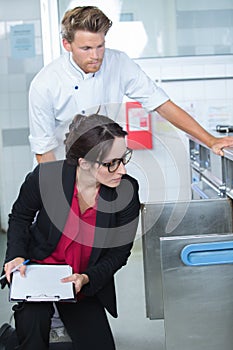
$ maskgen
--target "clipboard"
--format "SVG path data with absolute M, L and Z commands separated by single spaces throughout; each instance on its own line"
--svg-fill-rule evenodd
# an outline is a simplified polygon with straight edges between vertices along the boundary
M 27 302 L 57 302 L 61 301 L 74 302 L 76 301 L 73 283 L 62 283 L 60 278 L 69 277 L 72 273 L 72 268 L 68 265 L 31 264 L 27 266 L 25 277 L 21 276 L 19 271 L 13 272 L 11 286 L 10 284 L 9 298 L 10 302 L 26 301 Z

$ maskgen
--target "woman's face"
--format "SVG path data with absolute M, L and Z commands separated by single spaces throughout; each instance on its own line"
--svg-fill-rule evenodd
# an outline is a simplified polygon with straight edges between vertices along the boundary
M 126 169 L 123 163 L 121 162 L 119 166 L 115 171 L 111 173 L 108 171 L 108 167 L 105 166 L 97 163 L 94 163 L 94 164 L 91 168 L 92 175 L 95 176 L 97 183 L 103 184 L 109 187 L 116 187 L 120 184 L 122 176 L 126 173 Z M 120 158 L 122 158 L 127 151 L 126 142 L 125 143 L 125 138 L 121 137 L 115 137 L 111 149 L 102 162 L 104 163 L 108 163 L 115 159 Z

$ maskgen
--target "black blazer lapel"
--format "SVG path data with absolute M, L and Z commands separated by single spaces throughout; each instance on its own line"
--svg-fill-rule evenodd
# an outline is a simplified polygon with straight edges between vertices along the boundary
M 67 202 L 68 202 L 70 206 L 72 201 L 73 196 L 74 186 L 76 178 L 76 166 L 67 164 L 67 160 L 63 162 L 62 175 L 62 181 L 65 197 L 67 198 Z
M 106 248 L 106 242 L 109 228 L 111 228 L 112 224 L 111 222 L 115 214 L 111 209 L 111 202 L 115 199 L 116 195 L 115 189 L 111 189 L 103 185 L 102 185 L 100 189 L 99 196 L 97 204 L 97 215 L 96 220 L 95 237 L 94 244 L 91 255 L 90 259 L 89 264 L 90 265 L 94 264 L 98 259 L 101 252 L 103 248 Z

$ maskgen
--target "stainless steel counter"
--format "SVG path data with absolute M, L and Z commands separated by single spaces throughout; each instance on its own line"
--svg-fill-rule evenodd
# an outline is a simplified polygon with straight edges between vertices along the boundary
M 224 179 L 226 188 L 226 192 L 227 196 L 233 199 L 233 147 L 229 148 L 224 149 L 223 167 L 224 175 Z
M 233 161 L 233 145 L 232 147 L 228 147 L 224 148 L 224 157 Z M 209 131 L 213 136 L 218 137 L 232 136 L 233 138 L 233 133 L 219 133 L 215 131 L 211 130 L 212 131 Z M 198 144 L 207 149 L 211 149 L 208 147 L 203 143 L 196 138 L 192 136 L 187 134 L 187 137 L 191 140 L 197 144 Z
M 228 147 L 224 148 L 224 156 L 220 157 L 213 153 L 212 150 L 197 139 L 189 135 L 186 135 L 189 139 L 190 162 L 191 172 L 192 194 L 194 199 L 201 198 L 210 198 L 208 193 L 211 193 L 211 198 L 219 196 L 222 197 L 228 196 L 233 200 L 233 147 Z M 211 134 L 216 137 L 233 136 L 233 133 L 225 134 L 227 133 L 219 133 L 215 131 L 210 131 Z M 196 191 L 196 194 L 193 192 Z
M 233 161 L 233 147 L 227 147 L 229 148 L 224 148 L 224 157 L 232 161 Z
M 215 137 L 219 138 L 229 136 L 233 136 L 233 132 L 227 133 L 220 133 L 214 130 L 207 130 L 209 133 Z M 193 135 L 186 134 L 188 138 L 199 144 L 200 144 L 205 147 L 208 148 L 207 146 L 198 139 L 192 136 Z

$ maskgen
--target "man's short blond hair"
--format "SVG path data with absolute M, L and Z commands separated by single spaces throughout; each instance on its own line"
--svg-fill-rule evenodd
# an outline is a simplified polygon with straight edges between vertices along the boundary
M 90 32 L 94 33 L 98 33 L 102 32 L 106 35 L 109 29 L 112 25 L 112 21 L 98 8 L 94 6 L 83 6 L 81 7 L 76 7 L 73 9 L 66 11 L 62 20 L 61 25 L 61 32 L 62 38 L 66 39 L 69 43 L 73 42 L 76 31 L 81 30 Z

